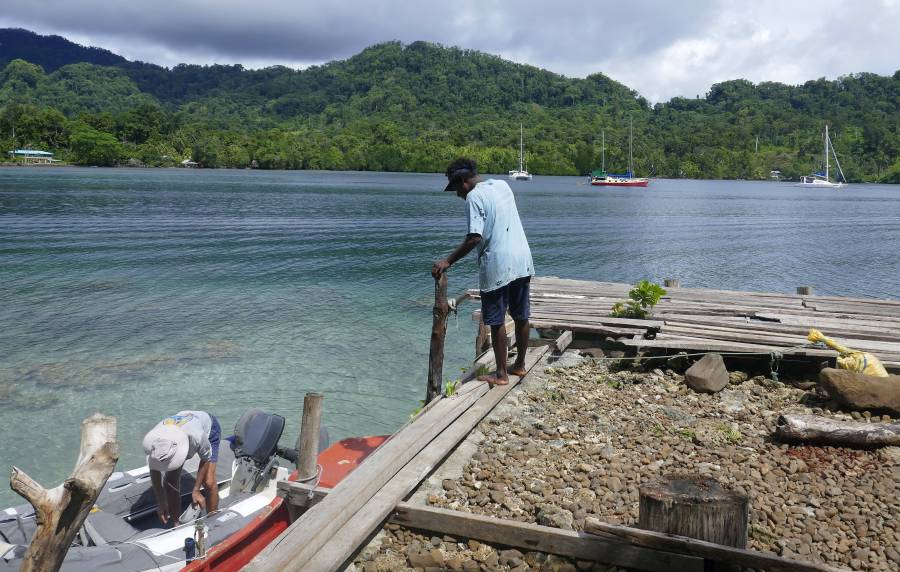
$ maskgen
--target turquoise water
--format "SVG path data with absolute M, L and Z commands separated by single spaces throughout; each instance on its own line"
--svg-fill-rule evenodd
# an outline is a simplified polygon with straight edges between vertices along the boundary
M 229 429 L 242 411 L 254 405 L 286 416 L 290 439 L 296 435 L 304 392 L 325 392 L 325 419 L 333 437 L 391 432 L 403 422 L 423 397 L 431 320 L 431 262 L 451 251 L 464 234 L 463 201 L 442 192 L 442 176 L 423 174 L 161 170 L 3 168 L 0 177 L 0 466 L 18 465 L 48 486 L 64 480 L 76 459 L 79 421 L 96 410 L 118 416 L 122 468 L 141 466 L 140 436 L 160 418 L 185 407 L 213 411 Z M 791 292 L 796 285 L 813 285 L 817 293 L 897 298 L 900 293 L 900 187 L 855 185 L 840 191 L 812 191 L 775 183 L 703 181 L 654 181 L 648 189 L 599 190 L 585 185 L 582 178 L 540 177 L 513 185 L 539 274 L 617 281 L 679 277 L 683 285 Z M 449 325 L 445 373 L 453 376 L 472 358 L 474 334 L 469 305 Z M 472 259 L 451 270 L 451 294 L 476 285 Z M 5 487 L 0 493 L 0 507 L 19 502 Z

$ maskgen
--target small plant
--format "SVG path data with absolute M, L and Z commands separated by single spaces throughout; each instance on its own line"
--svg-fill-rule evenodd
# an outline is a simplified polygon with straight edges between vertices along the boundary
M 491 373 L 491 372 L 490 368 L 486 365 L 479 365 L 476 371 L 476 377 L 482 376 Z
M 719 426 L 720 431 L 724 433 L 725 438 L 729 443 L 736 444 L 740 443 L 742 439 L 742 435 L 740 431 L 735 428 L 731 425 L 724 423 Z
M 659 285 L 646 280 L 640 280 L 629 292 L 630 301 L 626 303 L 620 302 L 613 305 L 611 312 L 612 317 L 632 318 L 643 319 L 648 317 L 651 313 L 652 309 L 667 292 Z
M 448 379 L 445 383 L 444 394 L 445 397 L 450 397 L 455 394 L 461 382 L 460 378 L 452 381 Z

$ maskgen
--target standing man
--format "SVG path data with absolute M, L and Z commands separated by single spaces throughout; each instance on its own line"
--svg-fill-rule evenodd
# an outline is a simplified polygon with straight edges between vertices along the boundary
M 444 191 L 453 192 L 466 201 L 467 223 L 467 235 L 461 244 L 445 259 L 435 262 L 432 268 L 433 277 L 438 278 L 451 266 L 477 247 L 482 310 L 482 320 L 491 328 L 492 344 L 497 368 L 495 373 L 478 377 L 483 381 L 496 385 L 508 385 L 508 374 L 525 376 L 525 356 L 529 335 L 529 290 L 530 278 L 534 273 L 531 253 L 520 219 L 512 191 L 506 181 L 491 179 L 484 180 L 478 175 L 475 160 L 460 157 L 452 162 L 445 171 L 449 182 Z M 516 346 L 517 351 L 515 363 L 507 369 L 507 336 L 504 317 L 508 308 L 515 322 Z
M 150 471 L 152 489 L 156 498 L 158 515 L 164 526 L 174 525 L 181 513 L 181 496 L 180 485 L 182 468 L 186 460 L 198 453 L 200 461 L 192 493 L 192 504 L 213 513 L 218 507 L 218 486 L 216 476 L 216 465 L 221 434 L 219 422 L 213 415 L 203 411 L 182 411 L 161 421 L 144 436 L 143 445 Z M 201 486 L 206 494 L 201 494 Z

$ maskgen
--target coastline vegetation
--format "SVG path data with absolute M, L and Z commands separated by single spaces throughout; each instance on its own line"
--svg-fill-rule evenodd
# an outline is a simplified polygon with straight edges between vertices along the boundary
M 119 165 L 176 166 L 187 158 L 204 167 L 440 172 L 455 155 L 473 156 L 485 172 L 503 173 L 517 164 L 518 123 L 524 124 L 528 170 L 545 175 L 584 175 L 600 164 L 600 133 L 605 130 L 607 167 L 627 166 L 628 119 L 634 119 L 635 172 L 652 177 L 724 179 L 767 179 L 775 169 L 791 180 L 820 168 L 823 126 L 827 120 L 847 180 L 900 183 L 900 70 L 891 77 L 861 72 L 830 81 L 821 78 L 796 86 L 735 80 L 713 85 L 703 97 L 674 99 L 653 105 L 634 91 L 599 73 L 578 80 L 477 52 L 422 42 L 377 44 L 348 59 L 298 71 L 282 67 L 248 71 L 240 66 L 179 65 L 171 69 L 123 59 L 103 50 L 84 48 L 61 39 L 73 52 L 67 60 L 58 44 L 42 52 L 41 35 L 17 55 L 27 59 L 0 59 L 0 150 L 19 148 L 53 150 L 59 159 L 82 165 Z

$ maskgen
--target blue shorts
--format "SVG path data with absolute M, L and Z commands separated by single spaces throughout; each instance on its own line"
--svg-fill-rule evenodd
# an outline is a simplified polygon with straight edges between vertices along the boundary
M 209 461 L 213 463 L 217 462 L 221 437 L 221 428 L 219 422 L 216 417 L 211 414 L 210 415 L 212 423 L 209 435 L 209 439 L 211 450 L 211 455 Z
M 481 291 L 482 319 L 487 326 L 499 326 L 505 324 L 505 315 L 508 308 L 513 319 L 518 321 L 527 320 L 530 314 L 530 276 L 517 279 L 506 285 L 488 292 Z

